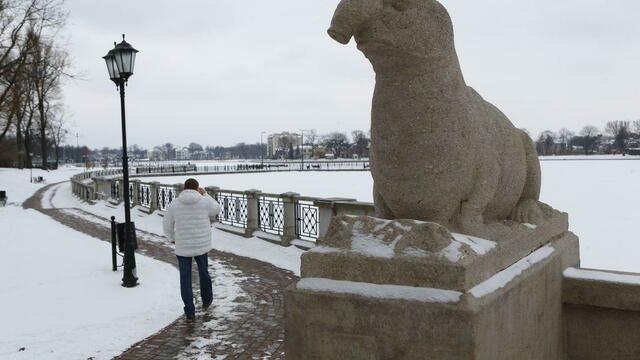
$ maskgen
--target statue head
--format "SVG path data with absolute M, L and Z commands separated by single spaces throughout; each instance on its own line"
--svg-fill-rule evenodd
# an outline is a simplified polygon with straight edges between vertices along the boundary
M 335 12 L 328 33 L 333 39 L 343 44 L 347 44 L 353 36 L 359 47 L 372 61 L 370 54 L 375 56 L 378 51 L 400 53 L 404 56 L 423 58 L 441 57 L 455 53 L 453 37 L 453 26 L 449 15 L 445 7 L 435 0 L 341 0 Z

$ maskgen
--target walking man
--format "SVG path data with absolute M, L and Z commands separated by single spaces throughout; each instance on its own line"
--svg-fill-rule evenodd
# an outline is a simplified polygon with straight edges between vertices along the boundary
M 184 311 L 188 321 L 193 321 L 195 317 L 195 310 L 192 283 L 192 258 L 195 259 L 198 269 L 203 310 L 208 308 L 213 300 L 212 283 L 208 270 L 208 253 L 212 248 L 211 220 L 220 212 L 220 205 L 200 187 L 198 182 L 191 178 L 184 182 L 184 189 L 180 194 L 167 208 L 163 221 L 163 228 L 165 235 L 175 246 L 175 253 L 178 259 L 180 278 L 181 296 L 184 303 Z

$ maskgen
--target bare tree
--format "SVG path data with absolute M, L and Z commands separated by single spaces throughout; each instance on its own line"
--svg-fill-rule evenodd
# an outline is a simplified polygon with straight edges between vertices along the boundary
M 636 120 L 634 120 L 632 126 L 633 124 L 633 130 L 636 134 L 640 135 L 640 119 Z
M 364 157 L 368 156 L 368 151 L 369 139 L 365 132 L 360 130 L 355 130 L 351 132 L 353 145 L 353 149 L 354 153 L 360 157 Z
M 55 108 L 48 108 L 48 117 L 50 120 L 48 123 L 48 129 L 49 137 L 54 148 L 55 155 L 56 167 L 59 163 L 60 157 L 60 146 L 64 141 L 68 132 L 66 128 L 66 123 L 64 114 L 63 110 L 59 110 Z
M 61 0 L 0 0 L 0 142 L 12 127 L 17 134 L 20 130 L 18 111 L 20 109 L 21 95 L 28 86 L 22 85 L 20 90 L 16 91 L 15 88 L 24 83 L 34 83 L 33 72 L 28 67 L 33 67 L 37 50 L 33 47 L 38 44 L 45 35 L 52 32 L 54 36 L 56 31 L 62 27 L 66 18 L 66 14 L 62 12 Z M 46 127 L 40 131 L 42 136 L 46 131 Z
M 175 146 L 171 143 L 166 143 L 162 145 L 161 145 L 160 149 L 163 155 L 165 160 L 171 160 L 175 158 Z
M 613 137 L 615 137 L 622 131 L 628 131 L 628 130 L 630 126 L 629 121 L 623 121 L 617 120 L 615 121 L 608 121 L 605 126 L 605 132 L 609 135 Z
M 563 154 L 567 152 L 570 146 L 572 138 L 576 135 L 575 134 L 574 132 L 566 128 L 563 128 L 559 130 L 558 135 L 558 139 L 560 143 L 561 147 L 561 151 Z
M 333 152 L 336 158 L 341 157 L 345 150 L 348 144 L 347 137 L 344 133 L 338 132 L 332 132 L 322 137 L 322 141 L 325 148 Z
M 582 145 L 584 150 L 587 155 L 593 151 L 596 144 L 596 141 L 600 133 L 599 129 L 596 127 L 591 125 L 587 125 L 579 132 L 582 137 Z
M 39 130 L 41 143 L 40 144 L 43 169 L 47 167 L 48 153 L 48 139 L 46 135 L 49 120 L 47 116 L 47 104 L 52 102 L 59 94 L 60 88 L 61 77 L 65 76 L 68 65 L 67 57 L 67 53 L 60 49 L 56 48 L 55 44 L 47 41 L 35 34 L 33 36 L 34 46 L 33 44 L 31 71 L 30 73 L 37 102 Z

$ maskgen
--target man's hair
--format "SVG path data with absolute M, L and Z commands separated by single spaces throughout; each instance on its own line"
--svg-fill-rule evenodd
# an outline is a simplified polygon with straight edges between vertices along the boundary
M 199 184 L 198 181 L 192 178 L 190 178 L 186 180 L 184 184 L 184 189 L 187 190 L 196 190 L 199 188 Z

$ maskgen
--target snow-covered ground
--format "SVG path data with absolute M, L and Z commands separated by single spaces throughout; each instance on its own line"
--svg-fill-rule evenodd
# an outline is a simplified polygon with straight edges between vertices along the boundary
M 580 237 L 582 265 L 586 267 L 614 270 L 640 272 L 640 237 L 637 230 L 640 219 L 640 206 L 638 206 L 640 190 L 640 160 L 611 161 L 634 158 L 618 156 L 604 156 L 592 161 L 582 161 L 585 157 L 578 157 L 574 160 L 556 161 L 542 161 L 542 200 L 561 210 L 569 213 L 571 230 Z M 354 198 L 363 201 L 371 202 L 373 181 L 369 172 L 289 172 L 281 173 L 235 174 L 196 176 L 202 185 L 238 190 L 257 189 L 271 193 L 297 192 L 305 196 Z M 170 184 L 182 182 L 186 177 L 157 177 L 152 180 Z M 553 159 L 565 159 L 557 156 Z
M 0 190 L 7 190 L 10 205 L 0 208 L 0 275 L 0 359 L 110 359 L 138 341 L 157 332 L 180 316 L 182 311 L 177 270 L 168 264 L 142 256 L 137 257 L 138 273 L 142 281 L 137 288 L 128 289 L 121 286 L 122 271 L 111 272 L 110 245 L 64 226 L 37 211 L 23 209 L 20 204 L 39 188 L 47 184 L 29 184 L 29 170 L 0 169 Z M 64 168 L 49 172 L 34 170 L 34 176 L 43 176 L 49 183 L 66 180 L 81 168 Z
M 85 168 L 77 167 L 71 167 L 63 166 L 57 170 L 46 171 L 39 169 L 32 169 L 33 177 L 42 176 L 45 182 L 41 183 L 30 183 L 31 169 L 21 169 L 0 168 L 0 190 L 7 191 L 8 201 L 11 203 L 16 203 L 20 204 L 38 190 L 48 184 L 63 181 L 67 181 L 72 176 L 77 173 L 82 172 Z
M 179 296 L 179 283 L 176 269 L 169 265 L 143 256 L 137 256 L 138 274 L 142 280 L 138 287 L 129 289 L 120 286 L 122 272 L 111 272 L 110 248 L 108 244 L 65 227 L 35 210 L 25 210 L 16 206 L 0 207 L 0 228 L 4 232 L 0 239 L 0 272 L 3 276 L 0 286 L 0 358 L 9 359 L 109 359 L 125 350 L 134 343 L 160 330 L 181 315 L 182 307 Z

